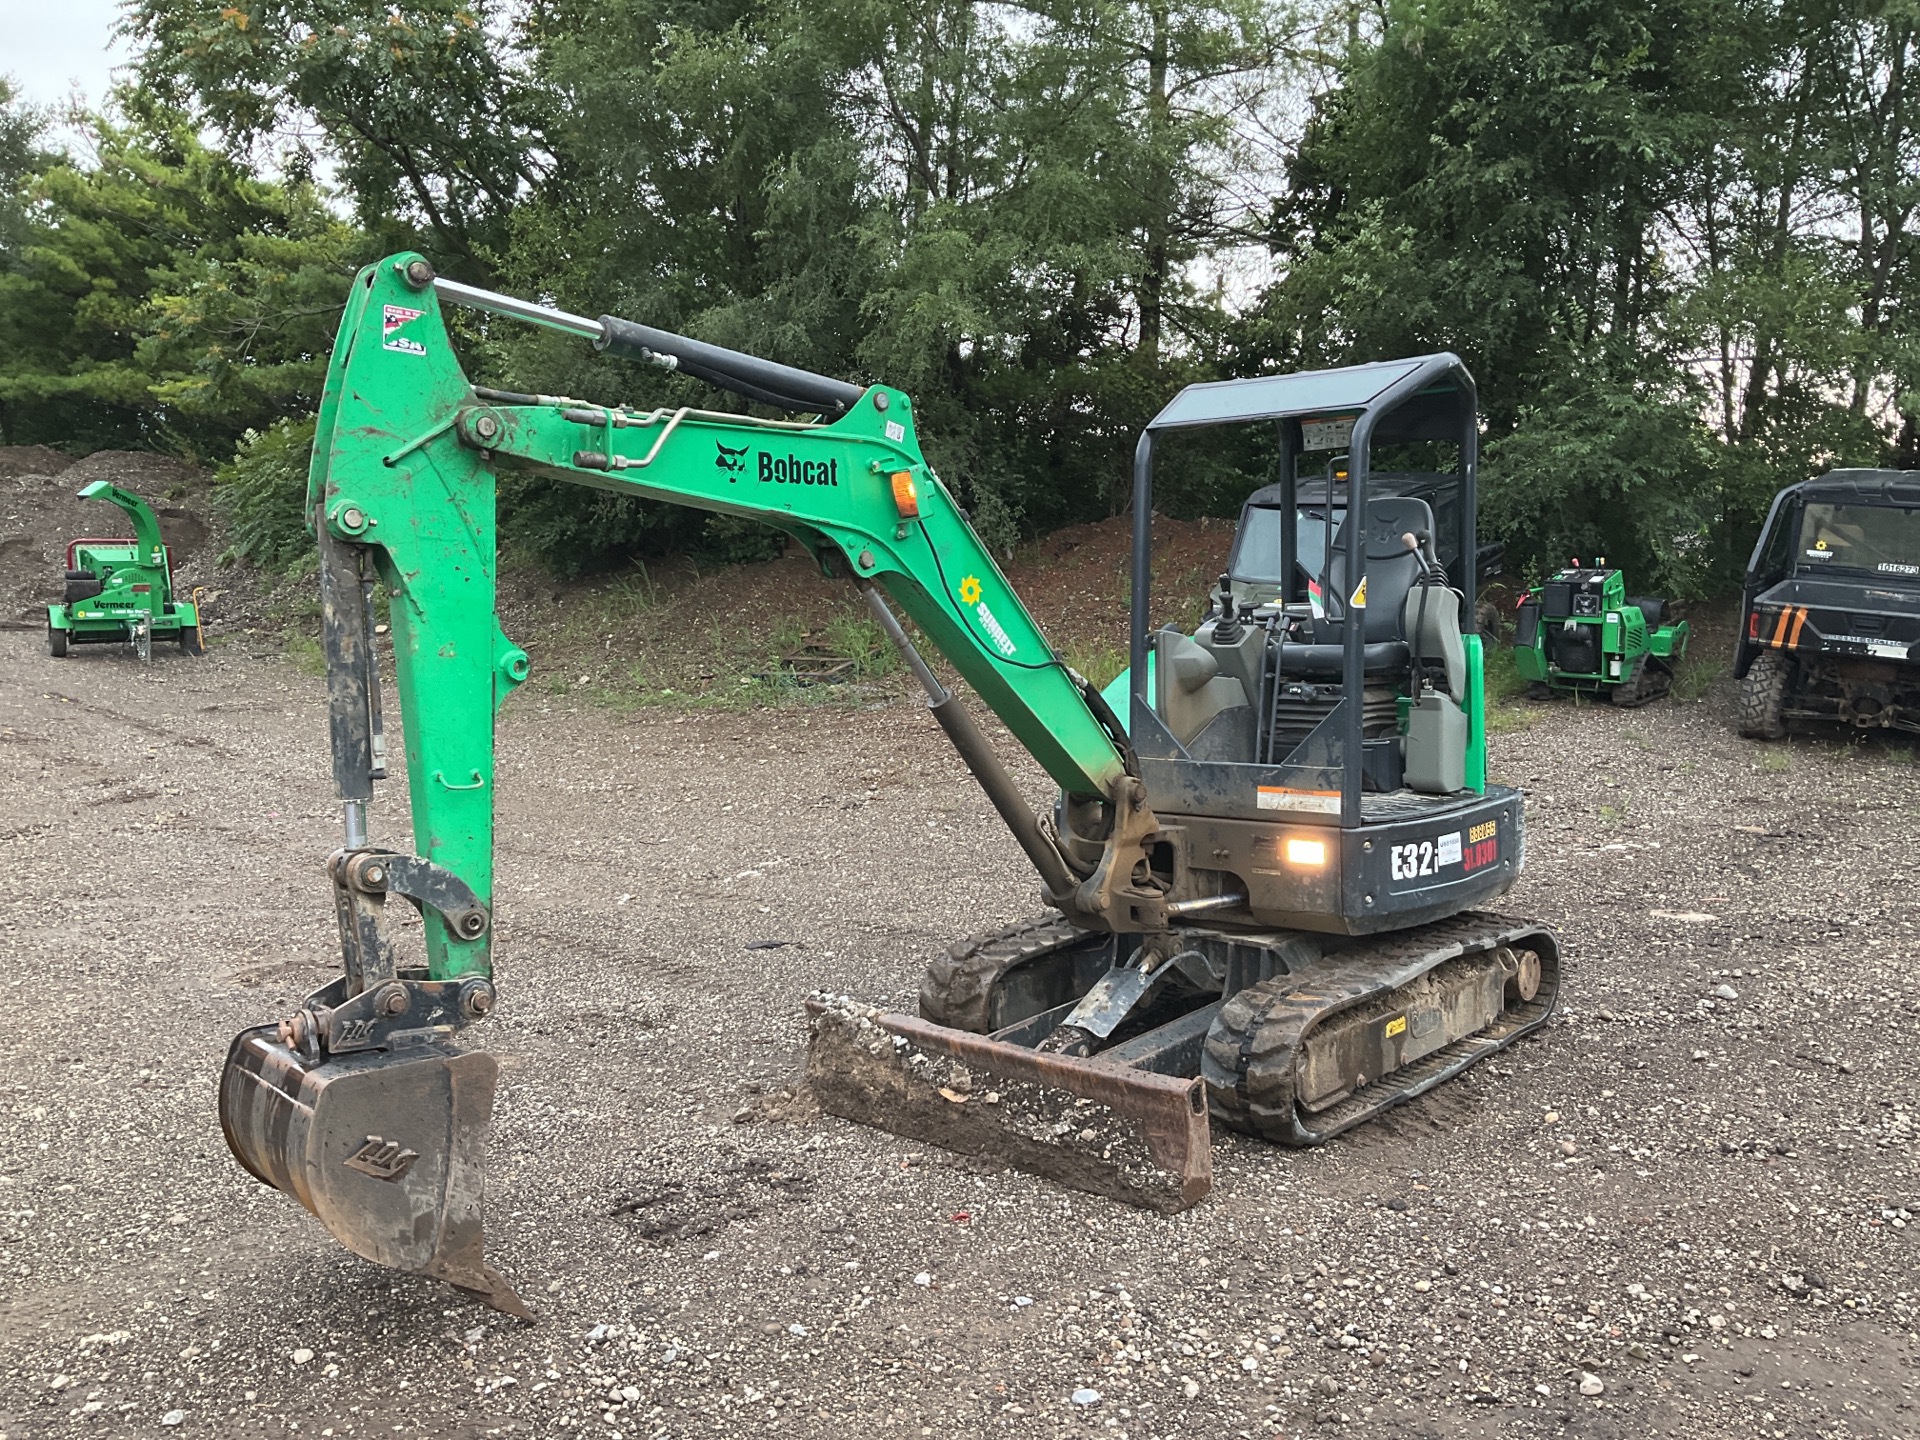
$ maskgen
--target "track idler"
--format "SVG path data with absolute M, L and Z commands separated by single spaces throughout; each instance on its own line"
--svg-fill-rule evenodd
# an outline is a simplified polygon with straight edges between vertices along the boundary
M 256 1178 L 296 1199 L 347 1249 L 377 1264 L 446 1281 L 499 1310 L 532 1319 L 512 1287 L 485 1263 L 483 1244 L 484 1154 L 498 1075 L 493 1056 L 426 1036 L 400 1047 L 322 1054 L 314 1030 L 331 1019 L 325 990 L 291 1021 L 244 1030 L 231 1045 L 218 1094 L 221 1124 L 234 1157 Z M 428 982 L 393 992 L 431 1015 L 443 987 Z

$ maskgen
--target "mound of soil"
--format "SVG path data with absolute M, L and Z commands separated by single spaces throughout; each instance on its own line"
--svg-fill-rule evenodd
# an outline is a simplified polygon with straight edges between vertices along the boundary
M 77 461 L 44 447 L 0 447 L 0 628 L 40 629 L 45 623 L 45 604 L 59 598 L 67 545 L 75 538 L 131 535 L 128 519 L 115 505 L 78 499 L 78 490 L 103 479 L 145 497 L 154 507 L 174 563 L 176 584 L 188 585 L 210 566 L 214 554 L 210 475 L 203 470 L 166 456 L 130 451 L 101 451 Z
M 708 568 L 682 557 L 572 582 L 559 582 L 537 569 L 508 564 L 501 573 L 499 606 L 503 627 L 532 654 L 537 672 L 582 685 L 716 697 L 758 667 L 778 666 L 780 654 L 805 637 L 832 649 L 835 623 L 866 616 L 865 607 L 849 583 L 825 579 L 804 549 L 794 544 L 776 561 Z M 1131 521 L 1124 516 L 1065 529 L 1023 546 L 1001 562 L 1007 578 L 1054 647 L 1073 663 L 1097 669 L 1116 662 L 1127 646 Z M 1206 593 L 1224 567 L 1233 532 L 1232 522 L 1220 519 L 1185 521 L 1155 516 L 1153 622 L 1195 623 L 1204 609 Z

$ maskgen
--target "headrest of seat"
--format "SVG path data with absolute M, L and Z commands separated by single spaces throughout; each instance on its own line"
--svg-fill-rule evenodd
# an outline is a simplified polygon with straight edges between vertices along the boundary
M 1426 501 L 1416 497 L 1386 496 L 1368 499 L 1365 539 L 1366 553 L 1369 559 L 1384 559 L 1407 553 L 1404 536 L 1409 533 L 1434 535 L 1435 523 L 1431 508 Z M 1347 522 L 1343 521 L 1335 546 L 1337 552 L 1344 554 Z

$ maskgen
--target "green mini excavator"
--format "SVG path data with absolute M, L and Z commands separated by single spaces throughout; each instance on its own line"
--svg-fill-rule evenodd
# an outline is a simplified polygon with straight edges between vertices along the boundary
M 318 422 L 306 504 L 319 547 L 331 747 L 346 836 L 328 865 L 343 954 L 342 973 L 283 1020 L 236 1036 L 220 1088 L 221 1119 L 236 1157 L 258 1178 L 300 1199 L 346 1247 L 381 1264 L 441 1278 L 517 1314 L 521 1303 L 482 1255 L 482 1161 L 498 1066 L 467 1038 L 497 1003 L 491 956 L 495 711 L 528 676 L 529 660 L 495 622 L 495 476 L 517 470 L 771 523 L 858 590 L 927 693 L 929 707 L 1042 879 L 1047 914 L 958 944 L 925 972 L 919 1016 L 885 1014 L 841 996 L 813 997 L 808 1079 L 825 1110 L 1028 1167 L 1066 1183 L 1164 1211 L 1195 1204 L 1210 1187 L 1209 1119 L 1291 1146 L 1317 1143 L 1426 1090 L 1546 1022 L 1558 990 L 1558 945 L 1542 926 L 1477 910 L 1512 886 L 1524 859 L 1521 796 L 1486 779 L 1480 639 L 1460 625 L 1473 612 L 1476 407 L 1472 377 L 1452 354 L 1187 387 L 1146 428 L 1134 458 L 1130 671 L 1104 696 L 1056 655 L 921 452 L 909 397 L 882 384 L 864 388 L 618 319 L 590 319 L 442 280 L 419 255 L 399 254 L 359 274 L 337 337 Z M 1260 426 L 1275 450 L 1260 506 L 1283 520 L 1243 539 L 1198 628 L 1149 626 L 1154 455 L 1170 434 L 1229 425 Z M 462 371 L 441 316 L 448 303 L 563 331 L 612 354 L 684 373 L 797 418 L 616 406 L 473 386 Z M 385 767 L 372 618 L 375 586 L 387 596 L 414 828 L 410 846 L 374 840 L 367 807 Z M 1060 787 L 1052 814 L 1038 816 L 908 635 L 902 611 Z M 1368 493 L 1370 452 L 1430 445 L 1451 456 L 1446 533 L 1421 495 Z M 397 962 L 385 910 L 398 895 L 424 916 L 426 965 Z M 1346 473 L 1344 505 L 1297 505 L 1294 486 L 1319 451 Z

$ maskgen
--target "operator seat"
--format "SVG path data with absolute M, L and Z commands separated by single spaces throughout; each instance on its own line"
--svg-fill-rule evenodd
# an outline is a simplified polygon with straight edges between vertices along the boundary
M 1388 496 L 1368 500 L 1364 538 L 1367 594 L 1363 618 L 1363 638 L 1370 643 L 1408 640 L 1402 624 L 1405 599 L 1427 567 L 1422 555 L 1407 546 L 1407 535 L 1432 535 L 1435 524 L 1430 506 L 1420 498 Z M 1336 535 L 1328 569 L 1331 600 L 1346 612 L 1352 597 L 1347 575 L 1348 528 L 1354 521 L 1350 512 Z
M 1433 549 L 1434 518 L 1428 503 L 1416 497 L 1381 497 L 1368 501 L 1364 535 L 1367 595 L 1364 608 L 1353 607 L 1346 562 L 1347 520 L 1337 534 L 1328 567 L 1329 602 L 1342 608 L 1340 617 L 1316 620 L 1314 645 L 1281 644 L 1278 661 L 1281 676 L 1339 676 L 1343 627 L 1356 616 L 1362 626 L 1366 674 L 1391 671 L 1396 682 L 1404 676 L 1413 695 L 1403 745 L 1403 775 L 1407 787 L 1426 794 L 1450 794 L 1466 788 L 1467 717 L 1467 666 L 1461 624 L 1462 596 L 1450 587 Z M 1444 690 L 1425 684 L 1425 665 L 1437 661 L 1445 677 Z
M 1370 499 L 1364 542 L 1366 549 L 1367 603 L 1361 611 L 1365 673 L 1404 672 L 1411 660 L 1402 618 L 1404 603 L 1423 571 L 1423 559 L 1406 545 L 1406 534 L 1431 533 L 1434 522 L 1429 504 L 1419 498 L 1386 496 Z M 1343 673 L 1343 635 L 1353 593 L 1347 577 L 1346 550 L 1351 514 L 1335 534 L 1327 574 L 1329 615 L 1314 619 L 1312 644 L 1289 642 L 1280 647 L 1279 672 L 1287 678 L 1339 680 Z

